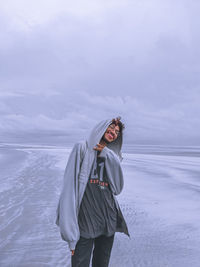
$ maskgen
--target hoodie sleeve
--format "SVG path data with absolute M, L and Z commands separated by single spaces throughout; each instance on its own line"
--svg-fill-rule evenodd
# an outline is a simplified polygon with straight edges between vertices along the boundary
M 110 183 L 110 187 L 112 191 L 113 194 L 116 195 L 120 194 L 122 190 L 124 185 L 123 174 L 119 158 L 117 156 L 114 152 L 105 146 L 99 155 L 99 157 L 105 158 L 105 166 L 108 178 Z
M 59 204 L 57 210 L 57 218 L 56 223 L 60 228 L 60 233 L 63 240 L 68 242 L 70 250 L 74 250 L 77 242 L 80 236 L 76 209 L 77 203 L 76 204 L 77 199 L 78 189 L 78 174 L 79 174 L 81 159 L 80 161 L 81 149 L 81 145 L 78 143 L 74 145 L 74 146 L 71 152 L 65 169 L 63 182 L 63 186 L 59 201 Z

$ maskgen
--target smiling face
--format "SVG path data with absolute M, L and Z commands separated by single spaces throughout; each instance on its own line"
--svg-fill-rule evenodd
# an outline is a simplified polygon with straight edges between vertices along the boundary
M 104 134 L 103 138 L 105 142 L 106 141 L 108 143 L 112 142 L 117 139 L 118 135 L 119 137 L 120 130 L 119 126 L 114 124 L 114 123 L 110 125 L 109 126 Z

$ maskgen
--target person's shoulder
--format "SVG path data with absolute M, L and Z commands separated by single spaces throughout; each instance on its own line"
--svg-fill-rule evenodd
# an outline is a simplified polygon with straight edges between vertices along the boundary
M 114 158 L 118 161 L 121 162 L 123 158 L 120 152 L 118 155 L 116 152 L 115 152 L 110 148 L 106 146 L 106 148 L 105 146 L 103 150 L 104 152 L 103 153 L 107 155 L 108 158 Z
M 83 140 L 79 141 L 74 144 L 73 150 L 80 155 L 80 158 L 83 159 L 87 149 L 87 142 Z
M 81 140 L 75 143 L 73 148 L 77 150 L 79 150 L 84 151 L 86 148 L 86 144 L 87 146 L 86 141 L 82 140 Z
M 85 140 L 81 140 L 77 142 L 73 145 L 77 147 L 82 147 L 86 146 L 86 141 Z

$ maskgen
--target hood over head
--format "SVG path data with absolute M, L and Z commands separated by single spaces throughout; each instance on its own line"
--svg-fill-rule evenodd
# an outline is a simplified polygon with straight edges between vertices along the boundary
M 112 123 L 112 119 L 107 119 L 101 121 L 97 124 L 95 126 L 91 131 L 87 139 L 88 148 L 89 150 L 93 150 L 93 149 L 100 141 L 109 125 Z M 121 151 L 121 149 L 123 141 L 123 130 L 118 137 L 117 139 L 112 142 L 107 144 L 107 147 L 110 149 L 119 157 L 120 161 L 123 159 Z

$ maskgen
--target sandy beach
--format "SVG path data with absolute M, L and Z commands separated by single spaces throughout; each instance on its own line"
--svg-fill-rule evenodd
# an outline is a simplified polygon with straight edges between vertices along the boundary
M 117 198 L 127 223 L 131 238 L 121 233 L 116 233 L 109 267 L 199 267 L 200 256 L 200 158 L 195 154 L 190 153 L 190 149 L 185 152 L 181 151 L 180 155 L 168 149 L 167 153 L 152 153 L 144 149 L 122 154 L 124 158 L 122 163 L 125 184 L 122 192 Z M 64 170 L 71 148 L 34 146 L 0 145 L 0 164 L 1 168 L 0 179 L 0 267 L 42 267 L 46 266 L 57 267 L 70 267 L 70 252 L 67 244 L 60 237 L 59 229 L 55 223 L 56 209 L 62 185 Z

